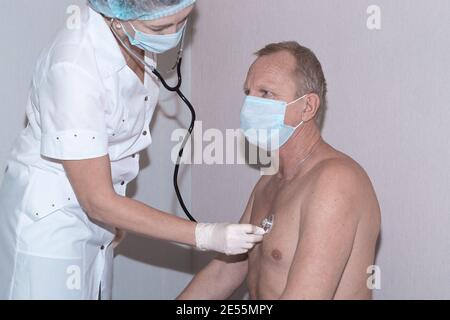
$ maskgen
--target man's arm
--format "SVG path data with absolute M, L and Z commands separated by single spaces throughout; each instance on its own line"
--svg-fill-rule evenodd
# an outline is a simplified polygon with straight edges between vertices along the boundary
M 357 169 L 346 164 L 338 163 L 333 163 L 323 170 L 302 207 L 302 218 L 298 243 L 296 253 L 289 273 L 286 287 L 280 299 L 332 299 L 335 293 L 351 252 L 359 220 L 361 197 L 359 193 L 361 188 L 362 178 Z
M 228 298 L 242 283 L 246 277 L 247 271 L 247 253 L 239 256 L 230 256 L 230 257 L 220 254 L 195 276 L 189 284 L 177 298 L 180 300 L 223 300 Z
M 246 254 L 231 257 L 220 254 L 195 276 L 181 294 L 176 298 L 180 300 L 222 300 L 227 298 L 232 295 L 235 290 L 240 286 L 245 279 L 248 271 L 248 255 Z M 253 191 L 248 202 L 240 223 L 249 223 L 254 199 L 254 191 Z

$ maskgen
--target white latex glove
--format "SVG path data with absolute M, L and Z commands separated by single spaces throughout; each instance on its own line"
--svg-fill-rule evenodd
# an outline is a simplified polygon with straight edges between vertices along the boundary
M 234 255 L 246 253 L 255 246 L 256 243 L 261 242 L 265 233 L 264 229 L 250 224 L 236 224 L 218 223 L 212 224 L 202 223 L 198 223 L 195 230 L 196 244 L 197 248 L 204 250 L 211 250 L 226 254 L 227 255 Z

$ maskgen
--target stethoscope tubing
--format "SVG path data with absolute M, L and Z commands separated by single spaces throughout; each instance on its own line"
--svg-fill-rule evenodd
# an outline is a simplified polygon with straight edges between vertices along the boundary
M 187 143 L 192 135 L 195 125 L 196 117 L 196 113 L 194 108 L 190 101 L 187 99 L 181 90 L 182 80 L 181 65 L 182 67 L 182 57 L 184 38 L 184 34 L 181 43 L 181 47 L 178 53 L 177 64 L 177 73 L 178 81 L 175 86 L 170 86 L 154 66 L 152 66 L 147 63 L 136 54 L 125 43 L 118 35 L 114 29 L 113 24 L 113 18 L 111 21 L 111 29 L 116 37 L 125 49 L 136 59 L 151 70 L 154 75 L 159 79 L 166 90 L 177 93 L 180 99 L 184 102 L 191 112 L 191 121 L 187 133 L 184 138 L 180 148 L 174 169 L 173 183 L 177 198 L 186 216 L 193 222 L 197 222 L 195 218 L 191 214 L 185 203 L 178 185 L 178 178 L 181 161 Z

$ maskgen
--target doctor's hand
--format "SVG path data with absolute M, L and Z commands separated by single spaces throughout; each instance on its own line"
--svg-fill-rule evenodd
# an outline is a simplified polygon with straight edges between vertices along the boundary
M 211 250 L 226 254 L 227 255 L 236 255 L 246 253 L 258 243 L 262 241 L 265 232 L 262 228 L 249 224 L 236 224 L 218 223 L 212 224 L 202 223 L 198 223 L 195 230 L 196 244 L 197 248 L 204 250 Z

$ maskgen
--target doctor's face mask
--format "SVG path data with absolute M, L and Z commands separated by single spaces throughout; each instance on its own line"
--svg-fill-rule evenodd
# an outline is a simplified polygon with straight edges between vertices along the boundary
M 139 48 L 148 52 L 153 52 L 159 54 L 164 53 L 174 48 L 179 44 L 181 40 L 184 35 L 186 29 L 187 21 L 185 21 L 182 27 L 176 32 L 172 34 L 162 35 L 145 33 L 138 30 L 136 28 L 131 21 L 129 24 L 134 31 L 135 34 L 133 38 L 126 30 L 125 32 L 131 44 Z
M 188 19 L 194 7 L 191 5 L 173 15 L 171 15 L 156 19 L 147 19 L 129 20 L 122 24 L 122 27 L 131 44 L 136 47 L 148 52 L 160 54 L 164 53 L 176 47 L 182 41 L 186 31 Z M 192 3 L 196 1 L 189 0 L 186 4 Z

